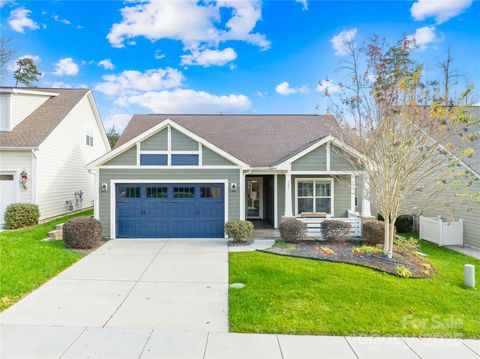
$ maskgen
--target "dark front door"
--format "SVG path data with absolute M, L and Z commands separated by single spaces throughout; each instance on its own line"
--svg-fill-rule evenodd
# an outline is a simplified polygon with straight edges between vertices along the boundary
M 116 189 L 116 229 L 118 238 L 206 238 L 210 237 L 217 238 L 224 236 L 224 184 L 163 184 L 159 183 L 145 184 L 132 184 L 117 184 Z

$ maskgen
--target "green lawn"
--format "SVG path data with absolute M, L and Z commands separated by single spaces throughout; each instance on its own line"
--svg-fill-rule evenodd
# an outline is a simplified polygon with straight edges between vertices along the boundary
M 437 268 L 438 274 L 432 279 L 404 279 L 358 266 L 292 258 L 258 252 L 230 253 L 229 259 L 230 283 L 241 282 L 247 284 L 244 289 L 229 289 L 229 310 L 230 330 L 236 332 L 348 335 L 397 335 L 480 337 L 480 280 L 477 274 L 477 289 L 467 289 L 463 287 L 463 264 L 468 263 L 474 264 L 480 273 L 480 261 L 437 246 L 422 240 L 421 249 L 429 255 L 428 260 Z
M 92 215 L 92 210 L 87 210 L 47 222 L 36 226 L 10 231 L 0 232 L 0 311 L 5 309 L 79 259 L 83 256 L 63 247 L 63 241 L 45 242 L 40 241 L 47 237 L 47 233 L 54 229 L 56 225 L 75 217 Z

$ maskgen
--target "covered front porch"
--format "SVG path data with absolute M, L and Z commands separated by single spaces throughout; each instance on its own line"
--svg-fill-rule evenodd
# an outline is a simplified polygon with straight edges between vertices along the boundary
M 352 236 L 361 236 L 361 221 L 363 216 L 370 216 L 370 205 L 365 195 L 365 188 L 360 176 L 356 172 L 329 173 L 325 172 L 311 173 L 269 171 L 271 172 L 246 173 L 243 178 L 245 191 L 243 198 L 244 202 L 242 218 L 253 222 L 255 227 L 255 235 L 263 237 L 269 237 L 278 236 L 278 231 L 271 231 L 277 229 L 283 218 L 294 217 L 307 223 L 309 229 L 308 236 L 320 236 L 320 230 L 321 222 L 327 219 L 332 219 L 346 221 L 352 224 Z

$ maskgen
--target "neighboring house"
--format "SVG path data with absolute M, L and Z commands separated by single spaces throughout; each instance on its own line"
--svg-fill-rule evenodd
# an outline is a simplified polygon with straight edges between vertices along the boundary
M 113 150 L 91 163 L 88 167 L 96 172 L 99 198 L 95 202 L 95 217 L 102 222 L 105 237 L 116 238 L 194 237 L 224 237 L 225 221 L 247 219 L 262 221 L 277 229 L 282 218 L 314 212 L 324 212 L 329 217 L 345 219 L 352 217 L 358 218 L 358 214 L 370 215 L 370 205 L 364 197 L 356 158 L 361 155 L 341 140 L 341 131 L 333 117 L 313 115 L 136 115 L 131 120 Z
M 463 219 L 463 240 L 464 244 L 480 248 L 480 202 L 480 162 L 480 124 L 468 126 L 451 126 L 457 135 L 453 138 L 456 142 L 453 146 L 459 153 L 459 149 L 474 149 L 473 155 L 469 157 L 464 156 L 461 158 L 460 165 L 465 171 L 466 175 L 458 178 L 455 182 L 447 185 L 445 190 L 440 195 L 440 202 L 449 204 L 446 206 L 438 206 L 435 208 L 421 208 L 422 215 L 433 217 L 440 215 L 447 216 L 453 216 L 453 219 Z M 469 109 L 473 120 L 480 120 L 480 107 L 474 106 Z M 473 136 L 471 141 L 465 139 L 467 134 Z M 475 193 L 478 196 L 475 202 Z
M 3 225 L 5 208 L 12 203 L 35 203 L 39 205 L 41 220 L 60 215 L 69 211 L 93 206 L 95 176 L 85 167 L 88 163 L 109 151 L 110 148 L 92 93 L 87 89 L 14 88 L 0 87 L 0 225 Z

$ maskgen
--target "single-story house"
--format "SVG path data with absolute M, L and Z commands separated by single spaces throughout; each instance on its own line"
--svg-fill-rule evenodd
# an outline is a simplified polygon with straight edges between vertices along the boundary
M 111 150 L 92 93 L 87 89 L 20 88 L 0 87 L 0 228 L 4 224 L 4 210 L 11 203 L 34 203 L 39 205 L 41 220 L 60 215 L 67 212 L 93 206 L 95 176 L 86 168 L 87 164 Z
M 363 187 L 359 177 L 361 170 L 356 159 L 361 155 L 341 139 L 341 130 L 333 117 L 314 115 L 160 115 L 134 115 L 113 150 L 92 162 L 89 167 L 96 175 L 97 189 L 94 212 L 103 225 L 105 238 L 224 237 L 224 226 L 227 221 L 248 219 L 265 223 L 276 229 L 282 218 L 322 212 L 328 217 L 360 221 L 360 215 L 370 215 L 370 204 L 363 194 Z

